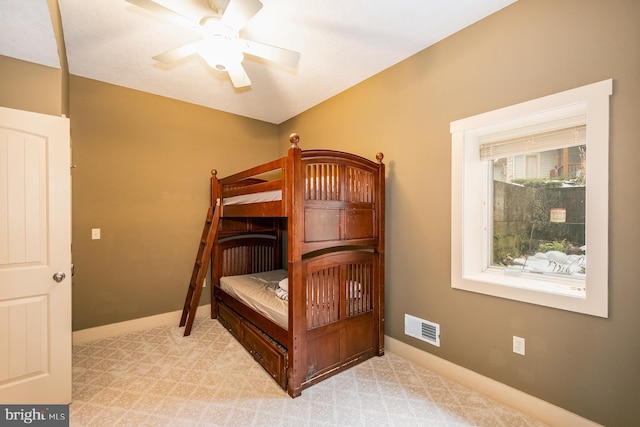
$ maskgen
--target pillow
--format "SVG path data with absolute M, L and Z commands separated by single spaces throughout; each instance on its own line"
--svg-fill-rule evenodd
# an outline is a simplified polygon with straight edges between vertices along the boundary
M 282 289 L 287 292 L 288 292 L 288 278 L 285 278 L 281 280 L 278 285 L 280 289 Z

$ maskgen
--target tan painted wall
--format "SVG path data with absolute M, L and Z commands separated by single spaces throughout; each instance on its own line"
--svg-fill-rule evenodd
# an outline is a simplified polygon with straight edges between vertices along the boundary
M 5 107 L 58 116 L 66 112 L 63 108 L 62 70 L 31 63 L 0 55 L 0 105 Z
M 281 125 L 281 142 L 293 130 L 300 134 L 302 148 L 322 147 L 354 151 L 369 158 L 382 150 L 387 165 L 386 332 L 392 337 L 611 427 L 635 425 L 640 418 L 640 267 L 637 256 L 640 233 L 638 186 L 640 182 L 640 119 L 640 2 L 633 0 L 522 0 Z M 609 275 L 610 318 L 604 319 L 455 290 L 450 287 L 451 139 L 448 127 L 451 121 L 609 78 L 614 78 L 614 94 L 611 98 Z M 403 319 L 406 312 L 441 324 L 441 348 L 404 336 Z M 526 337 L 526 357 L 512 353 L 512 335 Z
M 215 167 L 221 176 L 270 160 L 277 156 L 278 126 L 153 95 L 78 77 L 70 76 L 70 110 L 74 168 L 73 175 L 73 260 L 75 267 L 73 295 L 73 325 L 76 330 L 182 309 L 210 199 L 209 186 L 210 170 Z M 101 240 L 91 240 L 91 228 L 101 228 Z M 208 287 L 203 293 L 201 303 L 206 302 L 209 297 Z

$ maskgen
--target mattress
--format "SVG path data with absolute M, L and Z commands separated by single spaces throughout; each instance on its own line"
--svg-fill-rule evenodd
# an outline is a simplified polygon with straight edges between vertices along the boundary
M 273 191 L 268 191 L 248 194 L 236 196 L 228 197 L 224 198 L 224 206 L 233 205 L 239 205 L 255 203 L 260 203 L 274 201 L 278 201 L 282 200 L 282 190 L 271 190 Z M 219 204 L 219 198 L 218 200 L 218 206 Z
M 279 281 L 289 276 L 286 270 L 274 270 L 265 272 L 246 275 L 230 276 L 225 276 L 220 278 L 220 285 L 221 289 L 243 303 L 286 329 L 288 328 L 288 302 L 276 296 L 276 291 Z

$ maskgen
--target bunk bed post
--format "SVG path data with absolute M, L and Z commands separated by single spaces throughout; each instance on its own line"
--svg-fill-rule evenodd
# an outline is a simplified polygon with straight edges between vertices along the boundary
M 210 264 L 211 268 L 210 284 L 211 312 L 211 318 L 215 320 L 218 316 L 218 307 L 214 292 L 213 279 L 217 280 L 220 276 L 218 271 L 220 267 L 218 262 L 216 262 L 219 258 L 219 253 L 218 245 L 215 245 L 211 253 L 211 260 Z M 217 204 L 221 197 L 221 188 L 216 169 L 211 169 L 211 182 L 210 186 L 211 192 L 211 205 L 214 210 L 221 209 L 221 205 Z M 220 211 L 220 213 L 220 219 L 222 216 Z M 222 224 L 218 224 L 219 227 Z
M 374 321 L 378 330 L 377 347 L 376 351 L 378 356 L 384 355 L 385 316 L 385 166 L 383 162 L 384 154 L 380 152 L 376 154 L 376 159 L 379 165 L 378 169 L 376 202 L 376 215 L 377 219 L 376 223 L 378 227 L 377 234 L 377 245 L 375 249 L 377 270 L 378 290 L 377 302 L 378 308 L 377 307 L 378 318 Z
M 304 180 L 304 174 L 300 148 L 298 147 L 299 137 L 296 133 L 292 133 L 289 138 L 291 145 L 288 151 L 285 177 L 288 197 L 287 204 L 288 232 L 288 255 L 287 266 L 290 287 L 289 291 L 288 342 L 288 393 L 292 398 L 301 395 L 302 384 L 306 376 L 306 317 L 305 313 L 306 287 L 302 279 L 302 239 L 293 236 L 303 236 L 304 214 L 303 198 L 304 196 L 302 184 Z

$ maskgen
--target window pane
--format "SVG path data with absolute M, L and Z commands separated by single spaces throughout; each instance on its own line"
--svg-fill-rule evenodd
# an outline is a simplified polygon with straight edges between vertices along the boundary
M 582 279 L 586 279 L 585 210 L 586 182 L 586 145 L 580 145 L 499 158 L 488 161 L 492 169 L 493 198 L 492 209 L 492 234 L 490 267 L 503 267 L 508 271 L 522 271 Z

